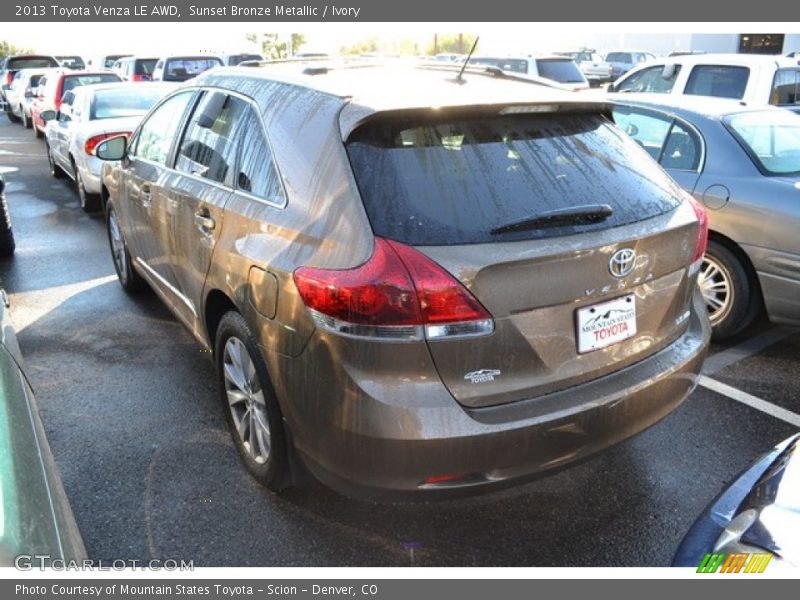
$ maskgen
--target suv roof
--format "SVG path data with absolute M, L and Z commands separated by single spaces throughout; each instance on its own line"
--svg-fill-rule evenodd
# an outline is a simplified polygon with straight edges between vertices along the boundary
M 716 97 L 642 93 L 627 93 L 609 100 L 618 105 L 635 105 L 650 106 L 668 111 L 679 111 L 712 118 L 716 118 L 735 113 L 773 111 L 785 111 L 785 109 L 770 105 L 747 104 L 739 100 Z
M 252 86 L 243 84 L 254 80 L 277 81 L 335 96 L 358 108 L 357 113 L 341 117 L 342 131 L 345 135 L 354 124 L 374 112 L 442 107 L 461 107 L 524 104 L 548 104 L 569 105 L 575 110 L 583 109 L 598 111 L 604 110 L 607 104 L 602 101 L 593 100 L 541 83 L 493 69 L 466 67 L 462 83 L 455 82 L 460 66 L 415 65 L 375 63 L 333 64 L 328 61 L 290 61 L 288 62 L 268 63 L 261 67 L 227 67 L 205 72 L 187 83 L 187 87 L 214 85 L 235 89 L 246 88 L 251 94 Z
M 693 66 L 699 64 L 742 65 L 764 65 L 797 66 L 797 61 L 781 55 L 718 53 L 701 54 L 698 53 L 694 54 L 689 54 L 665 57 L 657 60 L 667 63 L 679 63 L 688 66 Z

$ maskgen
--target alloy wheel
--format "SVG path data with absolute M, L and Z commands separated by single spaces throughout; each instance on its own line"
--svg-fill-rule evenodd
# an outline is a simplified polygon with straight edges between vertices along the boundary
M 226 341 L 223 353 L 223 369 L 225 389 L 229 408 L 235 428 L 244 448 L 252 460 L 259 464 L 267 463 L 270 452 L 270 430 L 264 394 L 257 374 L 255 365 L 244 343 L 233 335 Z
M 714 324 L 724 319 L 729 312 L 733 303 L 733 288 L 730 275 L 723 265 L 712 257 L 706 255 L 703 260 L 698 281 L 709 315 L 710 321 Z
M 108 222 L 111 242 L 113 259 L 119 275 L 122 280 L 127 279 L 127 258 L 125 245 L 116 215 L 113 209 L 109 211 Z

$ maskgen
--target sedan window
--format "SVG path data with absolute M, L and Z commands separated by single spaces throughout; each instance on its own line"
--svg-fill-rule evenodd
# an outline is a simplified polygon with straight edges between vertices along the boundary
M 626 79 L 615 86 L 615 91 L 619 92 L 670 93 L 673 88 L 678 75 L 680 71 L 680 65 L 675 65 L 670 77 L 663 77 L 665 65 L 659 65 L 644 69 L 632 74 Z
M 800 174 L 800 117 L 787 111 L 776 110 L 770 111 L 736 114 L 726 118 L 725 122 L 762 171 L 770 175 L 790 175 Z
M 663 117 L 631 111 L 624 109 L 614 109 L 613 114 L 614 120 L 619 127 L 629 135 L 642 147 L 647 151 L 654 160 L 659 160 L 672 124 L 672 119 L 668 117 Z
M 161 164 L 166 164 L 172 143 L 190 100 L 194 92 L 186 91 L 175 95 L 168 99 L 156 109 L 142 125 L 131 152 L 134 156 Z

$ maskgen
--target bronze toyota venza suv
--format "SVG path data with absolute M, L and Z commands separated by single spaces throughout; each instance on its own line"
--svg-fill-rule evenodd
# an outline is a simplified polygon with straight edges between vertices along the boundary
M 120 163 L 106 166 L 104 194 L 111 250 L 121 285 L 130 292 L 148 283 L 215 358 L 220 395 L 235 442 L 251 474 L 268 488 L 277 489 L 302 469 L 337 490 L 371 495 L 475 491 L 518 481 L 587 456 L 647 428 L 676 408 L 693 388 L 707 349 L 710 325 L 695 281 L 706 242 L 706 214 L 637 144 L 607 119 L 607 108 L 580 95 L 552 90 L 491 71 L 379 66 L 288 63 L 257 68 L 224 68 L 205 73 L 156 104 L 130 139 L 114 137 L 97 146 L 97 156 Z

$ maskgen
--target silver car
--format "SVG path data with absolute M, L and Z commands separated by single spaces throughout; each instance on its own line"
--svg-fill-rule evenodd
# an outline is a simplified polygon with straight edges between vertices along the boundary
M 764 305 L 770 319 L 777 323 L 800 324 L 800 150 L 800 116 L 780 108 L 743 106 L 734 100 L 683 97 L 676 99 L 630 94 L 613 109 L 614 120 L 656 159 L 679 184 L 706 206 L 710 222 L 709 241 L 699 280 L 710 316 L 715 338 L 720 339 L 736 334 L 749 324 Z

